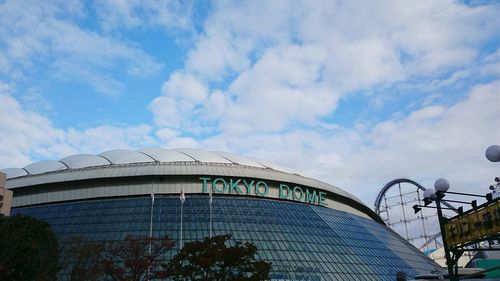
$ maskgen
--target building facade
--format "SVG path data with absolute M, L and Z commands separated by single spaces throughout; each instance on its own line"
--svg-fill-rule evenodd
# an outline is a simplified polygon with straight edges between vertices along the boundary
M 172 150 L 152 148 L 138 151 L 118 150 L 104 152 L 98 155 L 73 155 L 57 161 L 45 161 L 33 163 L 23 168 L 12 168 L 1 170 L 7 174 L 7 187 L 14 192 L 11 213 L 29 215 L 48 221 L 62 241 L 69 240 L 72 236 L 83 235 L 95 241 L 122 239 L 127 235 L 168 235 L 176 241 L 178 248 L 182 242 L 199 240 L 210 235 L 231 234 L 234 240 L 254 242 L 258 249 L 258 258 L 272 262 L 271 280 L 394 280 L 397 272 L 404 271 L 409 277 L 429 273 L 439 266 L 386 226 L 374 212 L 351 194 L 334 186 L 301 175 L 288 169 L 234 154 L 190 149 Z M 185 194 L 184 204 L 178 197 L 183 190 Z M 168 258 L 175 254 L 176 250 L 170 252 Z
M 5 188 L 6 178 L 6 174 L 1 172 L 0 173 L 0 215 L 2 215 L 9 216 L 11 207 L 13 192 Z

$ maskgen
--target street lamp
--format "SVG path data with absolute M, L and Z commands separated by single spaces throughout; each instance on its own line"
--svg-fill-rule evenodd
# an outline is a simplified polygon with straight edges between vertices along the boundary
M 485 197 L 489 201 L 492 197 L 473 194 L 449 191 L 450 184 L 446 179 L 440 178 L 434 182 L 434 189 L 429 188 L 424 191 L 424 205 L 414 205 L 413 207 L 415 214 L 422 210 L 422 208 L 430 208 L 437 209 L 438 218 L 445 254 L 447 267 L 450 281 L 458 281 L 458 272 L 454 270 L 455 265 L 460 257 L 460 255 L 451 256 L 450 249 L 446 239 L 445 224 L 447 219 L 443 215 L 442 210 L 447 209 L 456 211 L 460 216 L 463 212 L 463 207 L 453 208 L 447 203 L 450 202 L 465 204 L 470 204 L 474 210 L 477 208 L 477 200 L 472 200 L 471 202 L 443 199 L 446 194 L 451 194 L 480 197 Z M 442 207 L 440 203 L 444 203 L 451 208 Z M 434 202 L 435 202 L 436 206 L 427 206 Z
M 448 181 L 446 179 L 440 178 L 439 179 L 435 181 L 434 185 L 436 192 L 444 192 L 448 191 L 450 185 Z
M 485 152 L 485 155 L 488 160 L 492 162 L 500 162 L 500 145 L 493 145 L 489 147 L 488 147 Z
M 450 253 L 445 235 L 444 222 L 444 218 L 442 212 L 441 204 L 441 200 L 444 196 L 446 191 L 448 191 L 449 187 L 449 183 L 446 179 L 440 178 L 434 182 L 434 187 L 437 193 L 434 193 L 434 199 L 431 194 L 429 198 L 433 199 L 436 203 L 438 218 L 445 254 L 449 277 L 450 281 L 458 281 L 458 277 L 454 275 L 452 259 Z
M 452 202 L 466 204 L 470 204 L 473 210 L 467 211 L 467 215 L 469 216 L 478 210 L 477 200 L 468 202 L 453 200 L 444 200 L 445 194 L 450 194 L 480 197 L 486 198 L 487 202 L 479 206 L 483 211 L 487 208 L 495 207 L 498 202 L 498 197 L 500 197 L 500 178 L 495 177 L 496 186 L 491 185 L 489 189 L 494 192 L 485 194 L 485 196 L 473 194 L 449 191 L 450 183 L 445 179 L 441 178 L 435 181 L 434 185 L 434 189 L 426 189 L 424 192 L 424 205 L 414 205 L 413 208 L 416 214 L 424 208 L 433 208 L 437 209 L 438 219 L 440 227 L 448 272 L 450 281 L 458 281 L 458 267 L 455 267 L 460 257 L 464 251 L 469 251 L 472 249 L 465 249 L 466 243 L 475 243 L 485 240 L 483 232 L 482 237 L 472 238 L 465 242 L 460 242 L 462 245 L 458 248 L 456 241 L 450 240 L 453 248 L 450 248 L 446 237 L 445 224 L 449 225 L 457 222 L 457 218 L 463 218 L 463 207 L 454 208 L 447 202 Z M 492 145 L 486 149 L 485 154 L 486 158 L 492 162 L 500 162 L 500 145 Z M 450 209 L 455 211 L 459 214 L 450 220 L 444 217 L 442 211 L 444 209 Z M 490 233 L 491 237 L 498 237 L 500 231 L 496 229 L 492 228 Z M 450 208 L 442 208 L 441 203 L 442 203 Z M 435 202 L 435 207 L 429 206 L 432 202 Z M 492 201 L 494 199 L 497 201 Z
M 424 197 L 423 201 L 424 201 L 425 206 L 429 206 L 428 205 L 433 202 L 432 201 L 436 199 L 436 197 L 435 190 L 431 188 L 427 188 L 424 192 L 423 197 Z

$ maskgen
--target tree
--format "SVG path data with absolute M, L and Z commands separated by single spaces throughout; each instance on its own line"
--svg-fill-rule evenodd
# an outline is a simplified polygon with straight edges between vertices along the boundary
M 173 248 L 175 244 L 168 236 L 158 237 L 133 236 L 129 235 L 124 240 L 110 241 L 91 241 L 81 236 L 73 237 L 66 252 L 69 257 L 66 262 L 67 266 L 67 271 L 70 276 L 70 281 L 90 281 L 108 279 L 119 281 L 136 281 L 147 280 L 155 275 L 158 270 L 166 252 Z
M 104 269 L 103 265 L 104 261 L 104 242 L 94 242 L 87 239 L 83 236 L 76 236 L 71 238 L 66 251 L 65 250 L 67 258 L 66 260 L 67 270 L 71 281 L 91 281 L 98 280 L 104 273 Z
M 20 215 L 10 217 L 0 216 L 0 280 L 24 281 L 25 280 L 56 280 L 56 276 L 59 269 L 59 256 L 58 241 L 53 231 L 48 223 L 28 216 Z
M 183 280 L 229 281 L 254 281 L 267 280 L 271 267 L 271 263 L 255 260 L 255 255 L 257 252 L 257 248 L 254 244 L 247 242 L 243 244 L 242 242 L 236 242 L 232 247 L 225 244 L 231 239 L 231 235 L 223 235 L 210 238 L 206 238 L 202 241 L 189 242 L 166 264 L 162 265 L 164 269 L 161 273 L 159 277 L 166 277 L 176 281 Z
M 167 236 L 156 238 L 128 236 L 124 240 L 118 241 L 110 241 L 105 244 L 103 265 L 105 274 L 117 281 L 135 281 L 148 280 L 150 276 L 155 275 L 156 270 L 159 268 L 164 254 L 174 247 L 174 242 Z

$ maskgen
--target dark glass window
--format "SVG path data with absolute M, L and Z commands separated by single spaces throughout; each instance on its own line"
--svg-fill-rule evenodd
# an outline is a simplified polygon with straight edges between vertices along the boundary
M 403 271 L 410 277 L 430 271 L 435 265 L 388 228 L 372 220 L 344 212 L 323 207 L 289 202 L 229 196 L 215 196 L 213 200 L 212 209 L 213 235 L 232 233 L 234 240 L 253 242 L 259 248 L 258 257 L 271 262 L 273 267 L 271 277 L 276 280 L 394 280 L 397 271 Z M 93 240 L 105 240 L 122 239 L 129 234 L 149 236 L 151 212 L 151 197 L 94 200 L 29 207 L 13 208 L 12 214 L 22 213 L 48 221 L 62 241 L 82 234 Z M 153 208 L 153 236 L 168 235 L 179 244 L 180 236 L 181 205 L 178 196 L 163 196 L 156 194 Z M 183 242 L 198 240 L 209 235 L 209 208 L 207 196 L 188 196 L 182 208 L 183 218 Z

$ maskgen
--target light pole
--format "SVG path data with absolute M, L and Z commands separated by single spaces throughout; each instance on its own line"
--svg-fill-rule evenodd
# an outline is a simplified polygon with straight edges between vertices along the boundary
M 425 206 L 421 206 L 417 205 L 413 206 L 416 214 L 422 207 L 433 208 L 427 206 L 433 201 L 435 201 L 440 229 L 442 238 L 446 261 L 449 277 L 450 281 L 457 281 L 458 279 L 454 271 L 454 266 L 447 241 L 446 239 L 446 235 L 444 226 L 445 222 L 445 218 L 442 211 L 441 201 L 445 195 L 445 193 L 449 188 L 449 182 L 445 179 L 441 178 L 436 180 L 434 184 L 434 189 L 426 189 L 424 193 L 424 200 Z
M 446 233 L 444 227 L 444 218 L 442 213 L 441 204 L 441 200 L 444 196 L 444 192 L 446 192 L 449 188 L 449 182 L 445 179 L 441 178 L 435 181 L 434 186 L 436 192 L 434 195 L 435 198 L 430 198 L 435 200 L 437 209 L 438 217 L 443 244 L 446 260 L 447 267 L 450 281 L 458 281 L 458 276 L 455 276 L 454 267 L 446 238 Z
M 500 229 L 492 226 L 491 219 L 492 213 L 496 210 L 500 209 L 498 205 L 500 193 L 500 179 L 495 177 L 496 187 L 491 184 L 490 189 L 494 193 L 489 193 L 484 196 L 481 195 L 449 191 L 450 183 L 445 179 L 441 178 L 435 181 L 434 186 L 435 190 L 427 188 L 424 192 L 424 205 L 414 205 L 413 208 L 416 214 L 423 208 L 436 208 L 445 254 L 447 267 L 450 281 L 459 281 L 457 264 L 460 257 L 465 251 L 470 251 L 485 250 L 478 247 L 467 248 L 474 244 L 494 238 L 500 237 Z M 486 198 L 487 202 L 478 207 L 476 200 L 468 202 L 453 200 L 444 200 L 445 194 L 451 194 Z M 492 162 L 500 162 L 500 145 L 492 145 L 486 149 L 485 154 L 486 158 Z M 471 236 L 464 239 L 462 234 L 461 240 L 456 240 L 456 233 L 452 231 L 454 227 L 462 229 L 460 231 L 470 233 L 472 227 L 479 232 Z M 473 208 L 464 214 L 463 207 L 454 208 L 447 202 L 470 204 Z M 448 209 L 457 211 L 458 215 L 448 219 L 443 216 L 442 209 Z M 477 214 L 481 214 L 482 220 L 477 220 Z M 440 203 L 442 203 L 451 208 L 443 208 Z M 436 207 L 429 206 L 434 200 Z M 466 231 L 462 228 L 466 225 Z M 466 222 L 458 221 L 460 219 Z M 446 236 L 450 233 L 450 237 Z
M 485 155 L 488 160 L 492 162 L 500 162 L 500 145 L 493 145 L 489 147 L 485 150 Z M 495 181 L 496 182 L 495 186 L 491 185 L 490 186 L 490 190 L 494 191 L 493 192 L 493 195 L 492 195 L 494 199 L 500 196 L 500 178 L 496 176 Z
M 413 208 L 416 214 L 423 208 L 433 208 L 437 209 L 438 218 L 443 244 L 448 272 L 450 281 L 458 281 L 458 268 L 456 267 L 458 260 L 463 253 L 463 250 L 452 250 L 450 247 L 445 226 L 448 222 L 448 220 L 443 214 L 444 209 L 457 211 L 460 217 L 463 213 L 463 207 L 455 208 L 442 207 L 442 203 L 446 203 L 451 202 L 471 205 L 473 209 L 477 209 L 477 201 L 475 200 L 469 202 L 453 200 L 445 200 L 443 199 L 447 193 L 450 194 L 479 197 L 486 198 L 489 202 L 491 199 L 490 195 L 485 196 L 459 192 L 453 192 L 449 191 L 450 183 L 445 179 L 440 178 L 434 182 L 434 189 L 426 189 L 424 192 L 424 205 L 414 205 Z M 434 202 L 435 202 L 436 206 L 427 206 Z

